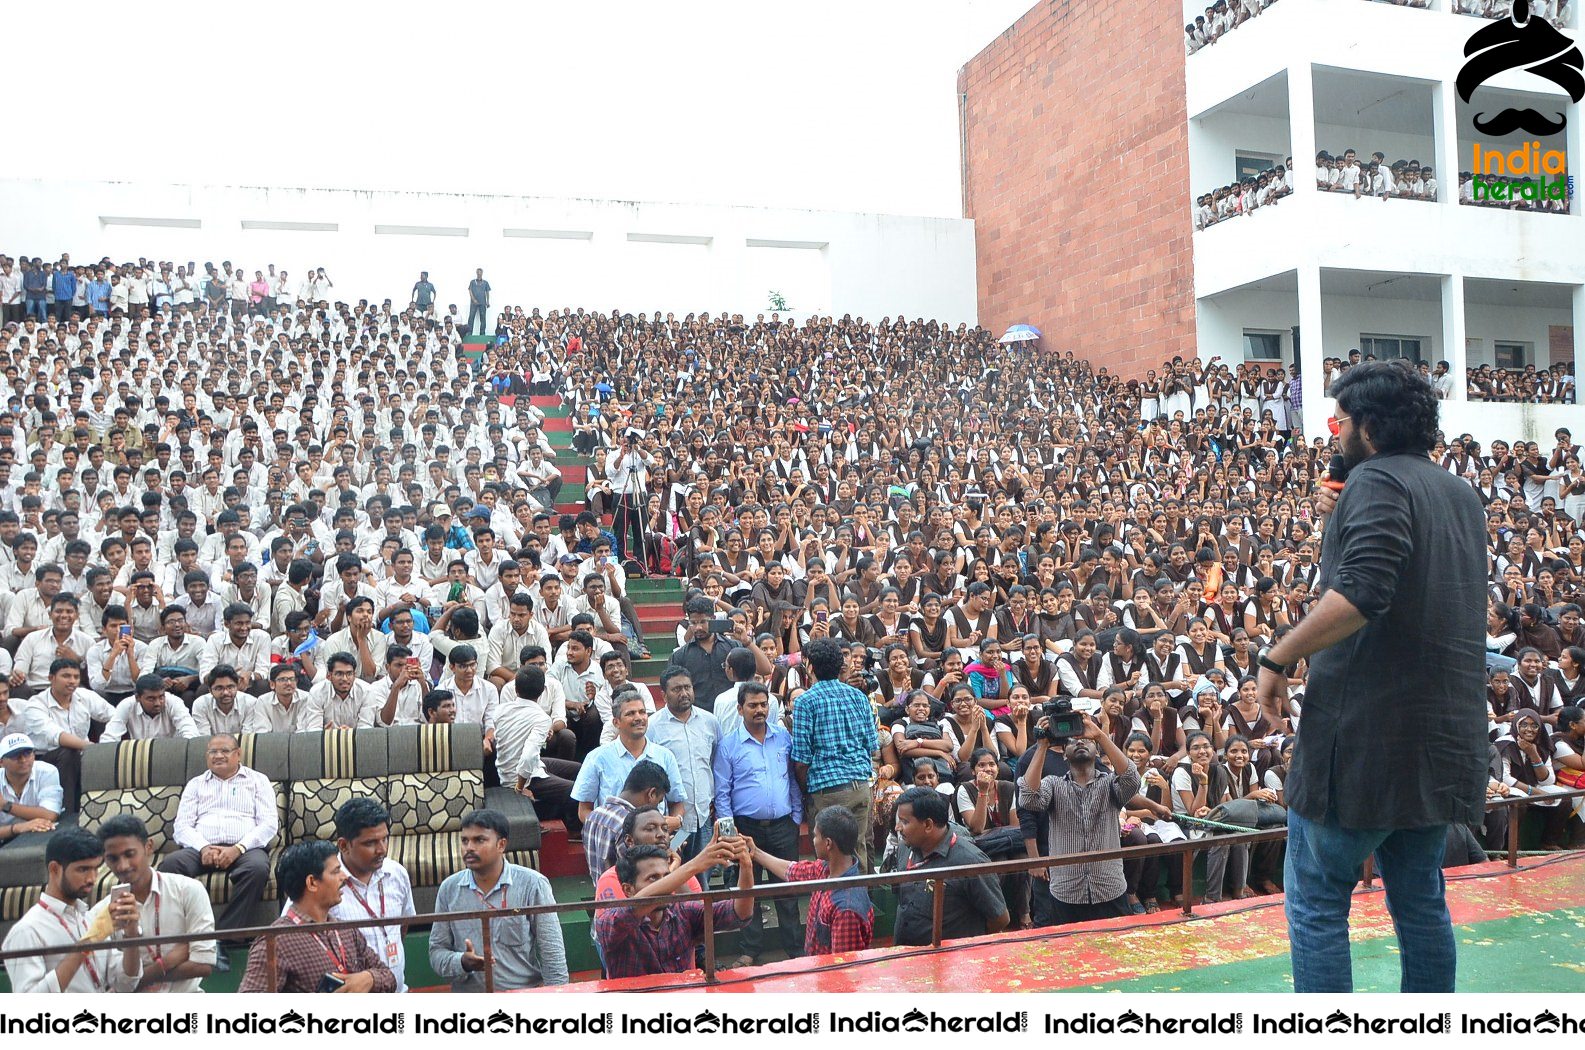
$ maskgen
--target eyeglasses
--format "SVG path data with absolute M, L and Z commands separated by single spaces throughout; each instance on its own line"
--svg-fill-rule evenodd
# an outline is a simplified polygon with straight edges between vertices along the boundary
M 1343 416 L 1333 416 L 1329 418 L 1327 422 L 1328 428 L 1333 437 L 1340 435 L 1340 424 L 1344 421 L 1352 418 L 1345 415 Z

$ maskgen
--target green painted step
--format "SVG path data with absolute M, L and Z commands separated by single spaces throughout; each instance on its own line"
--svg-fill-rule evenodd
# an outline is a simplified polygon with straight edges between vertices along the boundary
M 668 657 L 652 657 L 651 659 L 634 661 L 631 673 L 632 678 L 641 680 L 648 679 L 656 679 L 665 669 L 668 665 L 669 661 Z
M 636 604 L 641 606 L 645 603 L 638 596 L 659 596 L 654 601 L 678 601 L 683 593 L 682 581 L 674 577 L 656 577 L 658 578 L 633 579 L 627 580 L 627 591 Z
M 557 502 L 581 502 L 585 501 L 587 494 L 586 484 L 581 483 L 567 483 L 558 491 Z
M 569 432 L 556 432 L 552 431 L 547 433 L 551 447 L 558 450 L 571 448 L 574 435 Z
M 650 633 L 646 638 L 646 642 L 652 654 L 652 658 L 659 659 L 667 659 L 676 648 L 675 632 L 668 631 L 661 634 Z
M 546 418 L 567 418 L 571 416 L 572 412 L 570 408 L 565 405 L 557 405 L 559 406 L 541 408 L 541 411 Z

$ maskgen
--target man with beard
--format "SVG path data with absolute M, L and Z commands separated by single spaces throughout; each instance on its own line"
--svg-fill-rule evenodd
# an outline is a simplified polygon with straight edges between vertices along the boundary
M 341 901 L 330 910 L 330 918 L 339 921 L 397 918 L 416 914 L 410 877 L 404 865 L 389 856 L 391 816 L 388 810 L 374 798 L 358 797 L 345 802 L 337 811 L 334 818 L 338 850 L 345 879 Z M 405 953 L 402 937 L 406 929 L 399 925 L 364 927 L 358 930 L 374 954 L 392 971 L 398 992 L 405 992 Z
M 1063 750 L 1068 772 L 1061 775 L 1045 775 L 1045 757 L 1052 744 L 1045 731 L 1046 720 L 1042 718 L 1035 726 L 1040 735 L 1035 754 L 1019 784 L 1019 807 L 1024 810 L 1048 814 L 1048 856 L 1121 849 L 1119 814 L 1140 789 L 1140 775 L 1112 738 L 1088 714 L 1084 714 L 1084 734 L 1070 739 Z M 1120 859 L 1087 864 L 1052 867 L 1048 872 L 1054 924 L 1058 925 L 1130 914 L 1123 863 Z M 1097 769 L 1097 757 L 1103 752 L 1110 770 Z
M 97 836 L 84 829 L 69 827 L 57 831 L 44 848 L 49 880 L 35 906 L 26 910 L 0 946 L 5 951 L 59 948 L 58 954 L 11 959 L 6 965 L 13 992 L 27 992 L 99 994 L 107 991 L 134 992 L 142 977 L 140 949 L 76 951 L 75 944 L 108 940 L 117 931 L 128 937 L 139 937 L 138 906 L 132 894 L 121 894 L 91 922 L 87 900 L 93 895 L 105 851 Z
M 1259 695 L 1268 721 L 1280 727 L 1288 717 L 1288 667 L 1308 658 L 1309 674 L 1293 763 L 1285 787 L 1290 823 L 1284 882 L 1296 992 L 1345 992 L 1353 989 L 1347 926 L 1351 896 L 1362 862 L 1373 853 L 1387 891 L 1401 952 L 1403 992 L 1452 992 L 1457 951 L 1440 871 L 1449 824 L 1483 822 L 1488 750 L 1486 711 L 1482 699 L 1487 560 L 1483 508 L 1469 485 L 1427 458 L 1437 439 L 1438 402 L 1429 384 L 1396 360 L 1354 366 L 1331 386 L 1338 405 L 1329 425 L 1343 446 L 1342 494 L 1322 486 L 1316 508 L 1329 517 L 1323 541 L 1320 601 L 1301 623 L 1259 657 Z

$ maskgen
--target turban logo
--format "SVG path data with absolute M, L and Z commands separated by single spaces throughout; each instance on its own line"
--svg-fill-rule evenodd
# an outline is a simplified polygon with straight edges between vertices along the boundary
M 1467 60 L 1456 79 L 1456 90 L 1466 104 L 1479 86 L 1492 77 L 1512 69 L 1522 69 L 1555 83 L 1577 104 L 1585 94 L 1585 58 L 1570 39 L 1542 19 L 1530 17 L 1528 0 L 1514 0 L 1510 18 L 1478 28 L 1463 47 Z M 1504 135 L 1519 129 L 1538 136 L 1554 135 L 1565 128 L 1565 114 L 1558 112 L 1554 121 L 1534 109 L 1505 109 L 1488 118 L 1483 112 L 1476 115 L 1473 125 L 1485 135 Z

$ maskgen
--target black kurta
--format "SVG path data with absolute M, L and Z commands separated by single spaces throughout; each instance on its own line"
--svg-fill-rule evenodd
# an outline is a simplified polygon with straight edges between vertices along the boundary
M 1484 667 L 1486 555 L 1483 510 L 1470 487 L 1420 454 L 1378 454 L 1353 470 L 1324 533 L 1321 587 L 1342 593 L 1369 621 L 1357 633 L 1312 656 L 1295 756 L 1286 788 L 1290 806 L 1307 818 L 1359 829 L 1400 829 L 1482 821 L 1488 751 Z

